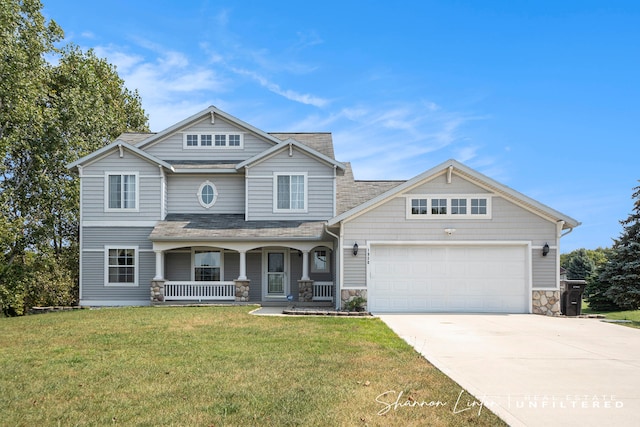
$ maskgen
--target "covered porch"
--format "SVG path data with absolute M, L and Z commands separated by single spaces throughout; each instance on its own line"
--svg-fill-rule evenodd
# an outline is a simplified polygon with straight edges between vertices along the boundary
M 320 222 L 247 222 L 235 215 L 195 215 L 183 216 L 159 222 L 150 236 L 155 254 L 155 275 L 151 284 L 151 304 L 178 303 L 248 303 L 252 302 L 267 305 L 309 304 L 322 305 L 334 305 L 336 292 L 334 242 L 324 230 L 324 224 Z

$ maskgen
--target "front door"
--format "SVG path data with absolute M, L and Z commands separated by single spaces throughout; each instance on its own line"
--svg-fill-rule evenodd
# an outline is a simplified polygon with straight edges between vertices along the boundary
M 286 297 L 288 290 L 286 252 L 284 251 L 268 251 L 266 254 L 266 297 L 271 298 L 282 298 Z

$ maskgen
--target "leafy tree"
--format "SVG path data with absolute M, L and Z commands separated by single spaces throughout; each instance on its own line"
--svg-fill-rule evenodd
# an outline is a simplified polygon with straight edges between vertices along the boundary
M 587 254 L 586 249 L 579 249 L 572 252 L 570 257 L 568 257 L 564 266 L 567 271 L 567 278 L 570 279 L 586 280 L 592 275 L 595 269 L 595 264 L 591 258 Z
M 632 212 L 626 220 L 621 221 L 623 230 L 619 239 L 615 240 L 612 249 L 612 255 L 600 275 L 600 281 L 609 285 L 604 295 L 613 300 L 615 304 L 624 309 L 638 309 L 640 305 L 640 186 L 634 188 L 632 196 L 635 200 Z
M 77 284 L 79 184 L 66 168 L 67 164 L 109 142 L 125 131 L 148 131 L 147 122 L 138 93 L 129 91 L 113 66 L 90 51 L 84 52 L 72 45 L 58 49 L 54 45 L 62 39 L 62 30 L 52 21 L 47 23 L 41 13 L 42 4 L 36 0 L 0 0 L 0 156 L 0 311 L 5 314 L 22 314 L 30 304 L 61 300 L 51 295 L 65 295 L 67 305 L 72 302 L 73 291 L 66 292 L 63 288 L 73 289 Z

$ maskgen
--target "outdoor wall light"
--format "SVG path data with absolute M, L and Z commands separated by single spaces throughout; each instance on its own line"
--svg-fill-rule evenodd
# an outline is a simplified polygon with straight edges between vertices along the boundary
M 358 246 L 357 241 L 355 244 L 354 242 L 353 249 L 353 255 L 356 256 L 357 256 L 358 252 Z
M 444 229 L 444 232 L 449 235 L 451 235 L 456 232 L 456 229 L 452 228 L 448 228 Z
M 542 249 L 542 256 L 547 256 L 550 250 L 550 248 L 548 244 L 546 242 Z

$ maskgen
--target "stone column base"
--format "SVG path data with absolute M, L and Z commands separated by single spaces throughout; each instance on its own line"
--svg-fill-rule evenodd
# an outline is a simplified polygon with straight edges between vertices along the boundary
M 243 280 L 238 279 L 234 280 L 235 286 L 235 302 L 248 302 L 249 300 L 250 280 Z
M 313 286 L 314 280 L 298 280 L 299 294 L 298 302 L 309 302 L 313 301 Z
M 151 280 L 150 296 L 151 304 L 164 302 L 165 298 L 164 297 L 164 288 L 165 280 Z
M 341 306 L 343 309 L 347 307 L 347 304 L 357 297 L 362 297 L 366 302 L 367 296 L 367 289 L 341 289 Z
M 550 316 L 558 316 L 561 314 L 560 305 L 560 291 L 549 291 L 539 290 L 541 291 L 534 290 L 532 293 L 532 311 L 534 314 L 538 314 Z

